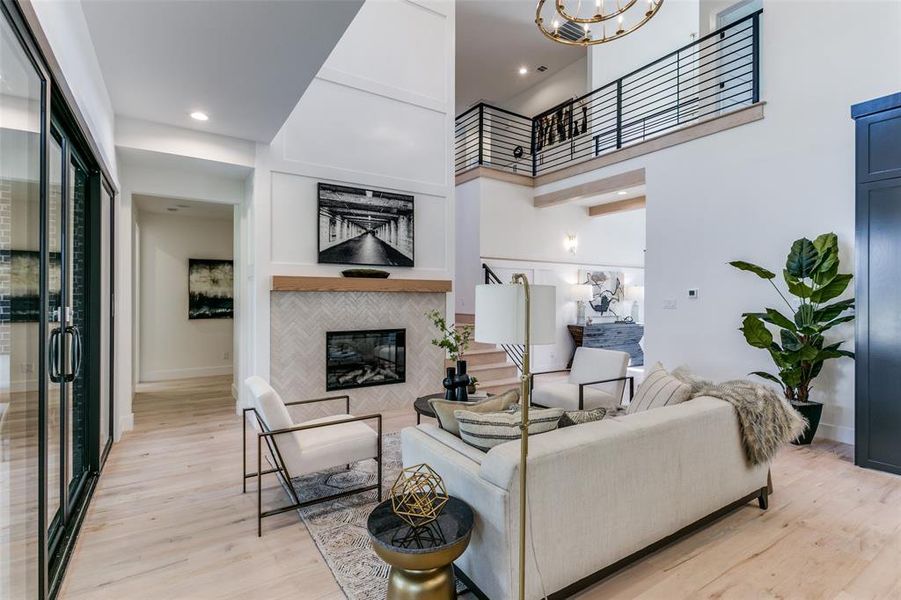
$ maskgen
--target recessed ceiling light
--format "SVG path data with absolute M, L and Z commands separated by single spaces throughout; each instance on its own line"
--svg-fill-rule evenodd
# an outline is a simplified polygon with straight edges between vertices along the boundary
M 195 111 L 190 114 L 191 118 L 192 118 L 199 121 L 207 121 L 209 120 L 209 116 L 205 113 L 200 111 Z
M 628 191 L 626 190 L 621 190 L 617 192 L 617 194 L 622 196 L 623 195 L 627 195 L 628 193 Z
M 528 71 L 527 67 L 523 66 L 521 66 L 518 71 L 520 75 L 525 75 L 529 72 Z

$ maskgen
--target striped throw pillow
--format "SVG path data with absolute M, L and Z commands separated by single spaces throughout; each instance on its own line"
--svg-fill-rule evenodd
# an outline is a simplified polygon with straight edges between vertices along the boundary
M 458 423 L 462 440 L 469 445 L 486 452 L 495 446 L 513 440 L 518 440 L 521 436 L 520 426 L 521 417 L 519 412 L 507 412 L 479 413 L 463 410 L 458 410 L 454 413 Z M 529 436 L 555 430 L 564 411 L 560 408 L 532 409 L 529 414 Z
M 658 362 L 640 385 L 634 397 L 626 410 L 626 414 L 631 414 L 655 408 L 677 404 L 689 399 L 691 392 L 691 386 L 670 375 L 659 362 Z

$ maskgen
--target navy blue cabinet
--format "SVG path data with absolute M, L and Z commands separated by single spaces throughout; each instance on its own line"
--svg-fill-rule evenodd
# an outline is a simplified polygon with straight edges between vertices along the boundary
M 901 281 L 898 276 L 901 272 L 901 93 L 852 106 L 852 116 L 856 122 L 856 358 L 855 463 L 860 466 L 901 474 Z

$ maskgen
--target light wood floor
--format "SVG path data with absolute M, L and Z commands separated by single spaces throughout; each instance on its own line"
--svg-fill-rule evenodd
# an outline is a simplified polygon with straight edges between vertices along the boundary
M 236 416 L 227 383 L 194 385 L 139 394 L 135 401 L 135 428 L 113 449 L 82 530 L 60 597 L 66 600 L 99 600 L 275 598 L 310 599 L 343 597 L 307 531 L 293 512 L 264 520 L 264 537 L 256 538 L 254 494 L 242 495 L 240 487 L 240 418 Z M 653 555 L 584 592 L 579 598 L 639 598 L 658 599 L 699 598 L 901 598 L 901 477 L 854 468 L 848 446 L 820 442 L 808 448 L 786 448 L 772 466 L 775 491 L 766 513 L 752 503 L 693 535 Z M 412 413 L 386 415 L 385 431 L 395 431 L 416 421 Z M 271 481 L 264 502 L 284 503 L 284 492 Z

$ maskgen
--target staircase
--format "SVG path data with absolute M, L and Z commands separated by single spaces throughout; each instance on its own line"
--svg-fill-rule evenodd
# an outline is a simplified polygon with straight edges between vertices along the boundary
M 510 361 L 504 350 L 495 345 L 477 342 L 472 342 L 462 358 L 467 361 L 467 374 L 478 378 L 478 392 L 497 394 L 508 390 L 518 388 L 520 382 L 518 369 L 514 363 Z M 474 314 L 456 314 L 455 323 L 457 327 L 474 324 Z M 453 362 L 447 360 L 447 366 L 454 366 Z

